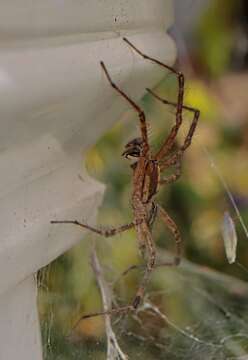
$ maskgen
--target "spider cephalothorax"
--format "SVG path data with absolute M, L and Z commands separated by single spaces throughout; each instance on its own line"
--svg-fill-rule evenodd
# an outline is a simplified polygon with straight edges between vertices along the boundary
M 142 138 L 138 137 L 139 138 L 135 138 L 127 143 L 125 146 L 125 149 L 121 156 L 123 156 L 128 159 L 128 158 L 133 157 L 140 157 L 140 156 L 142 149 Z
M 86 318 L 107 314 L 112 314 L 125 313 L 136 310 L 142 301 L 151 273 L 157 265 L 162 266 L 178 265 L 181 257 L 181 236 L 176 224 L 162 207 L 156 203 L 155 196 L 158 191 L 160 185 L 167 185 L 177 180 L 181 174 L 181 162 L 185 151 L 190 145 L 200 114 L 199 110 L 184 105 L 184 75 L 173 68 L 139 51 L 128 39 L 122 39 L 137 53 L 145 59 L 150 61 L 172 72 L 178 78 L 178 91 L 177 102 L 173 102 L 162 98 L 151 90 L 146 89 L 150 94 L 163 103 L 176 109 L 175 123 L 158 152 L 152 154 L 149 143 L 146 119 L 145 114 L 141 107 L 133 100 L 118 86 L 113 82 L 104 63 L 101 61 L 101 66 L 110 84 L 117 93 L 128 102 L 137 114 L 139 119 L 141 137 L 138 137 L 128 142 L 122 155 L 126 158 L 133 157 L 136 161 L 132 164 L 133 188 L 132 197 L 133 221 L 128 224 L 104 230 L 101 228 L 92 227 L 74 220 L 52 221 L 52 223 L 65 223 L 74 224 L 106 237 L 112 236 L 132 228 L 135 228 L 140 249 L 146 263 L 144 273 L 135 295 L 131 303 L 122 307 L 118 307 L 104 311 L 82 316 L 79 321 Z M 172 234 L 175 240 L 176 246 L 176 254 L 173 261 L 161 264 L 156 264 L 156 246 L 151 234 L 153 222 L 159 217 Z M 183 120 L 183 109 L 190 111 L 193 115 L 193 119 L 183 143 L 180 147 L 173 152 L 173 147 L 175 143 L 178 132 Z M 175 169 L 173 174 L 160 178 L 160 175 L 167 169 L 172 167 Z M 132 265 L 131 269 L 136 267 Z

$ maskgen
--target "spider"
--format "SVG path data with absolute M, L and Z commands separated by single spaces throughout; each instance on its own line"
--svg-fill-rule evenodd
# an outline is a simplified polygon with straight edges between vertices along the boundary
M 179 265 L 181 257 L 182 239 L 176 224 L 162 207 L 155 202 L 155 198 L 160 186 L 169 184 L 177 180 L 181 174 L 181 163 L 185 150 L 189 147 L 197 125 L 200 114 L 200 111 L 192 107 L 183 105 L 184 97 L 184 75 L 173 68 L 143 53 L 126 38 L 122 40 L 129 45 L 138 55 L 168 70 L 177 76 L 178 82 L 178 93 L 177 102 L 172 102 L 162 98 L 150 89 L 146 89 L 150 94 L 163 103 L 176 109 L 175 124 L 171 129 L 167 137 L 162 144 L 161 148 L 154 154 L 151 153 L 148 137 L 146 119 L 144 111 L 117 85 L 113 81 L 103 61 L 100 64 L 112 88 L 127 101 L 138 115 L 140 127 L 141 136 L 129 141 L 125 146 L 125 150 L 121 155 L 128 159 L 133 157 L 134 161 L 131 166 L 133 173 L 133 178 L 132 207 L 134 219 L 131 223 L 116 227 L 110 228 L 105 230 L 100 228 L 93 227 L 74 220 L 51 221 L 52 224 L 73 224 L 89 230 L 105 237 L 109 237 L 128 230 L 135 227 L 139 247 L 142 256 L 146 261 L 144 273 L 135 295 L 131 303 L 125 306 L 113 308 L 106 311 L 97 312 L 82 316 L 79 321 L 91 317 L 109 314 L 122 314 L 136 311 L 143 300 L 148 282 L 151 274 L 155 267 L 160 266 L 175 266 Z M 154 241 L 151 232 L 152 225 L 157 217 L 160 217 L 175 239 L 176 253 L 173 261 L 160 264 L 156 264 L 156 250 Z M 178 132 L 183 120 L 182 115 L 183 109 L 187 110 L 193 113 L 193 119 L 187 134 L 183 143 L 176 151 L 172 152 Z M 176 168 L 174 172 L 166 177 L 159 176 L 163 171 L 172 167 Z M 133 266 L 128 269 L 138 267 Z

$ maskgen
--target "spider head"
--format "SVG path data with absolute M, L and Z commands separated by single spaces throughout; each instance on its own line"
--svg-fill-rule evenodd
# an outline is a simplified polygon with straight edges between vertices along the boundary
M 140 157 L 140 155 L 142 148 L 142 138 L 136 138 L 128 142 L 125 146 L 125 151 L 121 155 L 128 159 L 130 157 Z

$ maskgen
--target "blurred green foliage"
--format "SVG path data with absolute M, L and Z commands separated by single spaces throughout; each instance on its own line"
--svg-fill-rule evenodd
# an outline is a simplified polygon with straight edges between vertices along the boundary
M 217 0 L 210 2 L 210 6 L 202 17 L 200 17 L 198 27 L 195 33 L 197 48 L 195 49 L 199 58 L 209 76 L 219 76 L 228 71 L 230 63 L 230 58 L 235 39 L 235 34 L 233 25 L 233 20 L 239 8 L 240 3 L 239 0 Z

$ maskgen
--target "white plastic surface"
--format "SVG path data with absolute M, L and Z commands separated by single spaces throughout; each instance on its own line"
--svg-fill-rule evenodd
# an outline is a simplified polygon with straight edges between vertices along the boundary
M 42 356 L 40 336 L 39 326 L 37 326 L 38 322 L 38 316 L 36 304 L 36 295 L 37 291 L 36 286 L 36 282 L 34 276 L 31 276 L 20 284 L 0 297 L 0 317 L 1 321 L 0 328 L 0 360 L 13 360 L 17 359 L 22 360 L 42 360 Z
M 46 37 L 82 34 L 110 31 L 118 31 L 121 29 L 136 29 L 143 28 L 158 27 L 166 29 L 172 22 L 172 5 L 171 1 L 165 0 L 87 0 L 20 0 L 1 0 L 0 25 L 1 39 L 9 41 L 12 37 L 15 41 L 18 38 Z

